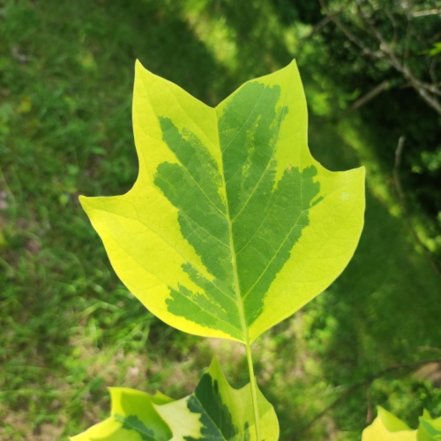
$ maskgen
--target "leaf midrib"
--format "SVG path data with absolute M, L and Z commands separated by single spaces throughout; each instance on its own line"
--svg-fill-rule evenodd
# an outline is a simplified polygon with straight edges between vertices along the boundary
M 226 215 L 226 219 L 228 227 L 228 236 L 232 267 L 233 271 L 233 290 L 235 294 L 237 308 L 241 326 L 244 334 L 243 342 L 248 346 L 250 345 L 250 341 L 243 300 L 241 295 L 238 272 L 237 262 L 236 255 L 237 257 L 233 233 L 233 226 L 230 214 L 230 207 L 225 177 L 223 153 L 221 143 L 219 129 L 219 115 L 217 107 L 216 110 L 216 125 L 218 144 L 220 151 L 221 180 L 225 197 Z

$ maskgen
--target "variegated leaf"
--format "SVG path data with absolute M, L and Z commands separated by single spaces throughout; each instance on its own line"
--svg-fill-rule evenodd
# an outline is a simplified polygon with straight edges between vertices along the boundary
M 362 436 L 362 441 L 417 441 L 417 430 L 411 430 L 405 423 L 389 412 L 379 406 L 377 409 L 378 414 L 373 423 L 364 430 Z
M 100 423 L 93 426 L 84 432 L 71 438 L 72 441 L 167 441 L 171 439 L 172 433 L 165 421 L 160 417 L 155 408 L 155 403 L 158 405 L 170 402 L 167 398 L 160 395 L 154 396 L 135 390 L 127 388 L 110 388 L 111 402 L 111 415 L 107 419 Z
M 419 421 L 418 434 L 418 438 L 417 436 L 418 441 L 441 441 L 441 417 L 433 418 L 427 410 L 425 410 L 422 417 L 420 417 Z
M 364 168 L 340 172 L 329 172 L 311 156 L 307 144 L 307 110 L 301 81 L 295 62 L 272 74 L 247 82 L 215 108 L 205 105 L 174 84 L 149 72 L 136 62 L 133 110 L 133 126 L 139 162 L 139 175 L 132 189 L 122 196 L 81 198 L 81 203 L 102 239 L 114 269 L 124 283 L 151 312 L 170 325 L 192 334 L 225 338 L 250 343 L 266 330 L 292 314 L 325 289 L 344 269 L 354 252 L 363 226 L 364 200 Z
M 79 435 L 72 437 L 71 441 L 205 441 L 255 441 L 254 417 L 249 384 L 238 390 L 229 385 L 215 359 L 209 369 L 202 377 L 194 393 L 182 399 L 175 401 L 161 395 L 152 396 L 132 389 L 122 388 L 111 388 L 112 409 L 110 417 Z M 278 420 L 273 407 L 258 391 L 258 405 L 262 430 L 262 441 L 278 441 L 279 432 Z

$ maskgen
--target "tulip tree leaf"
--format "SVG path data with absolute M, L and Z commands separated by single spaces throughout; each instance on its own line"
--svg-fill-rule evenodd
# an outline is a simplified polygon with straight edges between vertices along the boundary
M 176 401 L 158 396 L 151 396 L 145 393 L 126 388 L 111 388 L 112 411 L 110 417 L 79 435 L 72 437 L 71 441 L 192 441 L 255 441 L 255 437 L 253 409 L 249 384 L 240 389 L 234 389 L 229 385 L 215 359 L 208 370 L 202 377 L 194 393 L 182 399 Z M 262 430 L 262 441 L 278 441 L 279 427 L 274 409 L 259 391 L 258 396 L 258 404 Z
M 441 417 L 436 418 L 432 418 L 428 411 L 424 411 L 423 416 L 419 418 L 418 437 L 418 441 L 441 441 Z
M 176 85 L 149 72 L 137 61 L 133 105 L 133 127 L 139 163 L 139 175 L 132 189 L 123 195 L 108 197 L 81 197 L 81 203 L 102 240 L 115 271 L 131 292 L 135 294 L 151 312 L 170 325 L 196 335 L 225 338 L 250 343 L 265 331 L 292 314 L 325 289 L 344 269 L 354 252 L 363 226 L 364 200 L 364 168 L 340 172 L 329 172 L 311 156 L 307 144 L 307 109 L 299 73 L 294 62 L 274 73 L 247 82 L 214 108 L 199 101 Z
M 111 404 L 111 413 L 110 417 L 100 423 L 93 426 L 81 434 L 71 437 L 71 441 L 166 441 L 170 439 L 172 434 L 168 426 L 155 410 L 155 403 L 160 404 L 168 401 L 167 399 L 150 395 L 142 392 L 127 388 L 110 388 Z
M 373 423 L 364 430 L 362 436 L 362 441 L 418 441 L 416 430 L 411 430 L 405 423 L 389 412 L 379 406 L 377 409 L 378 414 Z

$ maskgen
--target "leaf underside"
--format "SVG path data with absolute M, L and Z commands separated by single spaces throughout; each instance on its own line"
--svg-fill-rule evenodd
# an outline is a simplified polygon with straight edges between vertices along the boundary
M 196 335 L 218 337 L 249 343 L 265 331 L 290 315 L 325 289 L 344 269 L 354 252 L 363 226 L 364 200 L 364 168 L 332 173 L 322 167 L 310 154 L 307 144 L 307 111 L 302 85 L 295 62 L 272 74 L 247 82 L 215 108 L 205 105 L 174 84 L 149 72 L 136 62 L 133 108 L 133 127 L 139 163 L 139 175 L 132 189 L 124 195 L 109 197 L 81 197 L 82 205 L 103 241 L 113 267 L 120 278 L 150 311 L 170 325 Z
M 128 388 L 111 388 L 112 409 L 110 417 L 76 436 L 72 437 L 70 441 L 197 441 L 255 441 L 254 420 L 249 388 L 249 384 L 238 390 L 231 387 L 226 380 L 215 359 L 209 369 L 202 377 L 194 393 L 187 397 L 175 401 L 161 395 L 154 396 Z M 262 429 L 262 439 L 266 441 L 278 441 L 279 429 L 277 418 L 273 408 L 259 391 L 258 402 Z

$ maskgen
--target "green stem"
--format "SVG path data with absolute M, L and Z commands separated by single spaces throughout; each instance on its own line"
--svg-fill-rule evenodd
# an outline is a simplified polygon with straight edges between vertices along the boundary
M 251 344 L 247 342 L 245 345 L 246 349 L 246 353 L 248 369 L 249 374 L 251 391 L 253 408 L 254 410 L 255 429 L 256 437 L 256 441 L 261 441 L 260 428 L 260 421 L 258 405 L 257 392 L 257 387 L 256 378 L 254 372 L 253 360 L 252 359 Z

